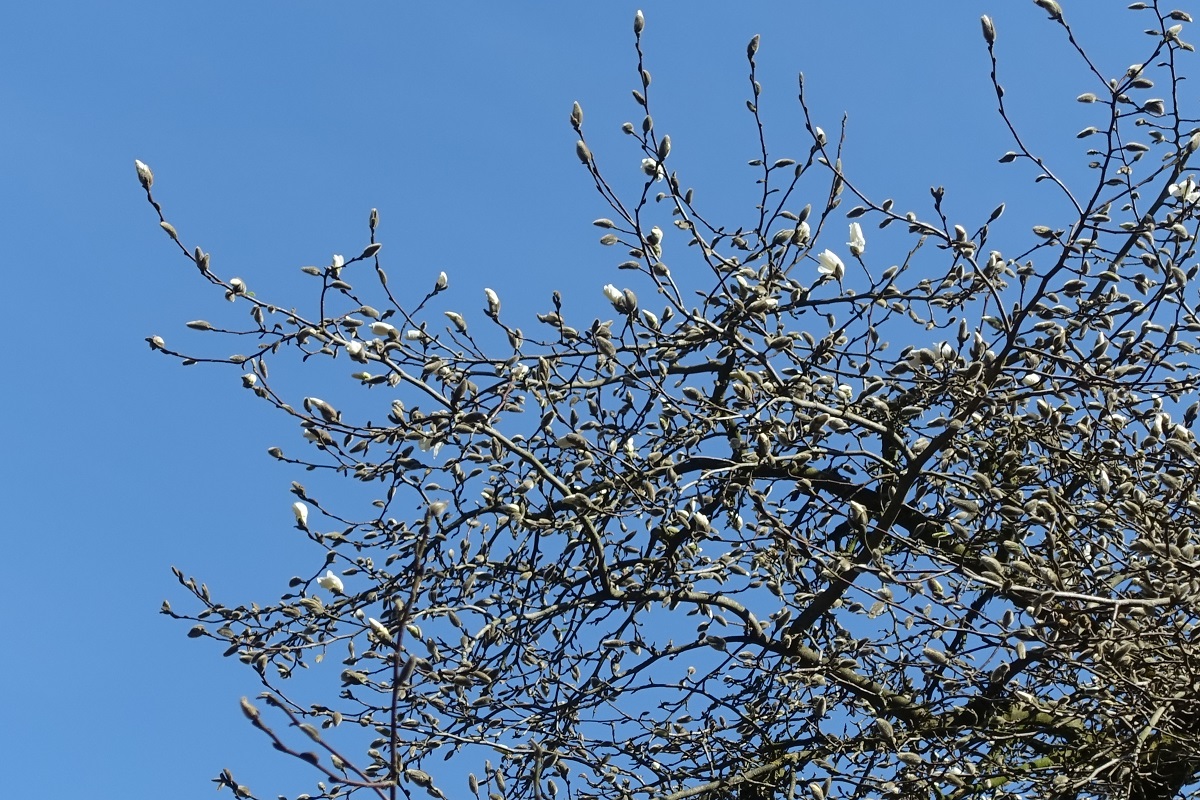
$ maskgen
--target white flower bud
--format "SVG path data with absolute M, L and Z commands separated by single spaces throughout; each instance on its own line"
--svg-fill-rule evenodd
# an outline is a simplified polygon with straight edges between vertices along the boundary
M 336 594 L 342 594 L 344 589 L 344 585 L 340 577 L 334 574 L 331 570 L 327 570 L 326 574 L 318 578 L 317 583 L 323 588 Z
M 153 181 L 153 174 L 150 168 L 142 161 L 135 159 L 135 167 L 139 181 L 143 188 L 148 190 L 152 187 Z
M 393 641 L 393 637 L 387 627 L 374 618 L 368 618 L 368 624 L 374 634 L 381 640 L 389 643 Z
M 856 256 L 860 256 L 865 250 L 866 245 L 865 238 L 862 231 L 861 226 L 858 222 L 852 222 L 849 226 L 849 234 L 850 238 L 847 243 L 852 255 Z
M 398 335 L 395 327 L 385 322 L 374 322 L 369 326 L 372 333 L 378 336 L 394 339 Z
M 307 530 L 307 522 L 309 510 L 307 505 L 302 502 L 298 501 L 292 504 L 293 513 L 299 527 Z

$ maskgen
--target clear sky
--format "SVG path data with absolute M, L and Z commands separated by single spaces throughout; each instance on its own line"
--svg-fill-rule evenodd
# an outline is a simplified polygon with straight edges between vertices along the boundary
M 0 59 L 0 247 L 8 279 L 2 303 L 3 527 L 10 554 L 4 569 L 0 683 L 7 733 L 0 747 L 10 794 L 45 797 L 210 798 L 210 779 L 223 765 L 262 796 L 305 791 L 312 781 L 244 724 L 236 699 L 260 691 L 250 672 L 157 613 L 162 599 L 184 602 L 169 566 L 200 577 L 228 601 L 271 600 L 321 556 L 295 543 L 288 487 L 298 475 L 264 455 L 268 445 L 298 446 L 299 433 L 243 391 L 235 370 L 183 367 L 148 350 L 146 336 L 205 346 L 182 323 L 225 313 L 157 225 L 134 176 L 134 157 L 155 169 L 155 193 L 186 242 L 210 251 L 219 274 L 239 275 L 265 296 L 307 299 L 298 267 L 361 251 L 369 208 L 379 208 L 384 261 L 395 287 L 426 287 L 445 269 L 468 312 L 479 313 L 484 285 L 499 292 L 510 322 L 530 321 L 557 288 L 580 313 L 603 313 L 602 285 L 619 280 L 619 253 L 599 247 L 592 219 L 608 215 L 576 157 L 568 117 L 572 101 L 582 102 L 588 136 L 603 170 L 635 187 L 641 155 L 619 131 L 621 122 L 641 119 L 628 91 L 636 86 L 631 23 L 637 3 L 303 3 L 47 2 L 8 3 Z M 1073 133 L 1098 121 L 1072 99 L 1092 86 L 1058 30 L 1031 1 L 965 0 L 721 3 L 642 2 L 656 128 L 672 135 L 674 166 L 720 219 L 733 226 L 752 217 L 755 140 L 748 113 L 745 44 L 757 32 L 772 157 L 801 156 L 807 149 L 796 100 L 796 71 L 804 70 L 818 122 L 832 135 L 849 112 L 846 169 L 875 194 L 926 210 L 930 185 L 945 184 L 950 208 L 975 225 L 1002 199 L 1011 207 L 996 245 L 1062 205 L 1028 173 L 995 163 L 1010 144 L 998 124 L 978 16 L 994 16 L 1008 99 L 1031 142 L 1069 176 L 1086 162 Z M 1140 19 L 1112 0 L 1062 0 L 1068 16 L 1106 75 L 1120 75 L 1151 42 Z

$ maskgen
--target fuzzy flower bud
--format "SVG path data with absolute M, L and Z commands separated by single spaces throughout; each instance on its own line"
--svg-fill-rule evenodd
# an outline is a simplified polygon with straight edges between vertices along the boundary
M 135 159 L 135 167 L 140 184 L 144 189 L 148 190 L 152 187 L 153 181 L 153 174 L 150 168 L 142 161 Z

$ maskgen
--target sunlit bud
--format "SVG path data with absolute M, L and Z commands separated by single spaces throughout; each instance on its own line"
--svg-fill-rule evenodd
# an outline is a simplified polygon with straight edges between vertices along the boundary
M 574 102 L 573 105 L 570 118 L 572 126 L 577 128 L 582 124 L 583 118 L 583 112 L 579 102 Z
M 603 287 L 603 293 L 609 301 L 615 305 L 623 301 L 624 297 L 623 293 L 612 284 L 608 284 Z
M 152 350 L 159 350 L 165 348 L 165 340 L 160 336 L 157 335 L 146 338 Z
M 324 421 L 332 423 L 340 421 L 340 413 L 328 403 L 319 398 L 313 397 L 306 397 L 303 402 L 304 408 L 311 413 L 315 412 L 321 416 Z
M 514 380 L 519 381 L 523 379 L 529 372 L 529 367 L 522 363 L 517 363 L 511 369 L 511 375 Z
M 336 270 L 341 268 L 345 265 L 345 260 L 343 256 L 339 254 L 334 254 L 332 257 L 331 267 Z
M 253 388 L 257 382 L 257 376 L 252 373 L 246 373 L 242 375 L 242 383 L 245 388 Z
M 330 570 L 327 570 L 326 574 L 318 578 L 317 583 L 323 588 L 336 594 L 342 594 L 344 589 L 344 585 L 342 580 Z
M 655 245 L 660 243 L 662 239 L 663 233 L 660 227 L 654 225 L 646 236 L 646 240 L 650 245 Z
M 636 11 L 634 23 L 634 30 L 635 34 L 640 34 L 644 28 L 645 22 L 643 13 L 640 9 Z
M 815 127 L 814 130 L 816 138 L 818 144 L 823 145 L 827 142 L 827 138 L 825 133 L 821 127 Z
M 229 285 L 231 290 L 236 293 L 241 294 L 246 291 L 246 284 L 242 279 L 234 277 L 230 280 Z
M 648 326 L 657 331 L 660 327 L 660 320 L 653 312 L 643 309 L 642 314 Z
M 153 174 L 150 168 L 142 161 L 135 159 L 135 167 L 140 184 L 144 189 L 149 190 L 153 183 Z
M 1033 388 L 1041 383 L 1041 377 L 1035 373 L 1027 373 L 1022 377 L 1020 381 L 1023 386 Z
M 817 256 L 818 262 L 818 272 L 822 274 L 832 276 L 835 280 L 840 280 L 844 275 L 845 268 L 843 263 L 839 257 L 831 251 L 827 249 Z
M 589 164 L 592 160 L 592 155 L 590 150 L 583 140 L 578 140 L 576 146 L 577 155 L 582 164 Z
M 368 244 L 359 257 L 361 259 L 367 259 L 376 255 L 382 249 L 382 244 L 378 242 Z
M 423 331 L 419 329 L 410 329 L 405 332 L 405 339 L 411 341 L 428 341 L 430 337 Z
M 430 503 L 428 509 L 430 516 L 437 517 L 441 516 L 445 512 L 448 507 L 448 503 L 445 501 L 437 501 Z
M 256 707 L 251 704 L 246 697 L 242 697 L 240 703 L 243 714 L 251 721 L 256 721 L 259 717 L 259 712 Z
M 1056 0 L 1035 0 L 1035 4 L 1047 11 L 1052 19 L 1056 19 L 1061 17 L 1062 11 L 1061 7 Z
M 374 618 L 368 618 L 368 624 L 374 634 L 382 641 L 389 643 L 393 641 L 392 635 L 385 625 Z
M 484 289 L 486 299 L 488 304 L 488 313 L 493 317 L 499 314 L 500 306 L 500 301 L 496 292 L 488 287 Z
M 659 142 L 657 150 L 657 154 L 660 161 L 665 160 L 669 154 L 671 147 L 671 141 L 669 135 L 664 135 Z
M 307 530 L 307 522 L 309 511 L 308 506 L 302 502 L 298 501 L 292 504 L 293 513 L 299 527 Z
M 981 24 L 984 37 L 988 45 L 994 44 L 996 39 L 996 32 L 992 19 L 987 15 L 983 15 L 981 18 Z
M 467 333 L 467 326 L 464 318 L 458 313 L 451 311 L 443 312 L 453 323 L 460 333 Z
M 865 250 L 866 242 L 862 231 L 861 226 L 858 222 L 852 222 L 849 226 L 849 237 L 848 245 L 852 255 L 857 256 L 861 255 Z
M 439 272 L 439 275 L 435 287 L 435 291 L 444 291 L 448 286 L 448 277 L 445 271 Z
M 372 323 L 369 327 L 372 333 L 377 336 L 386 337 L 390 339 L 396 338 L 398 334 L 395 327 L 385 322 L 378 321 Z

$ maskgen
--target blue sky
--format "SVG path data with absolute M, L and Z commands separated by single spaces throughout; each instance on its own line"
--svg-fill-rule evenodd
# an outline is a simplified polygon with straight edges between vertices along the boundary
M 155 193 L 186 242 L 211 251 L 216 271 L 245 278 L 260 294 L 303 300 L 300 266 L 362 249 L 368 210 L 376 206 L 392 285 L 426 288 L 443 269 L 471 312 L 481 307 L 484 285 L 499 292 L 511 321 L 531 320 L 557 288 L 582 316 L 604 310 L 600 287 L 617 279 L 618 253 L 598 247 L 591 221 L 607 213 L 575 156 L 568 115 L 573 100 L 584 105 L 586 131 L 603 170 L 633 188 L 641 156 L 618 127 L 640 116 L 628 93 L 635 85 L 631 22 L 637 3 L 285 3 L 21 3 L 4 10 L 5 47 L 0 50 L 0 242 L 10 282 L 0 297 L 7 344 L 0 352 L 6 390 L 0 397 L 6 428 L 3 518 L 10 554 L 2 583 L 4 655 L 0 657 L 10 779 L 46 796 L 207 797 L 222 765 L 262 795 L 303 792 L 311 781 L 243 724 L 236 698 L 259 691 L 252 675 L 156 612 L 163 598 L 183 601 L 168 568 L 176 564 L 231 601 L 273 598 L 320 554 L 296 545 L 288 487 L 298 475 L 264 455 L 268 445 L 296 446 L 298 432 L 254 402 L 230 369 L 183 368 L 147 349 L 146 335 L 205 346 L 182 323 L 227 313 L 163 235 L 135 180 L 134 157 L 155 169 Z M 831 134 L 850 113 L 846 168 L 871 192 L 910 206 L 927 203 L 929 185 L 945 184 L 950 208 L 976 225 L 1002 199 L 1011 209 L 995 236 L 1018 235 L 1062 204 L 1028 174 L 995 163 L 1010 144 L 998 126 L 978 16 L 994 16 L 1008 99 L 1031 141 L 1069 175 L 1085 163 L 1074 132 L 1097 121 L 1072 99 L 1093 87 L 1057 29 L 1034 4 L 999 0 L 927 0 L 921 3 L 656 3 L 645 0 L 646 46 L 656 127 L 672 136 L 674 165 L 719 218 L 732 224 L 751 218 L 755 142 L 746 100 L 745 44 L 756 32 L 772 156 L 806 153 L 795 75 L 803 69 L 818 122 Z M 1120 74 L 1150 42 L 1123 1 L 1062 3 L 1105 74 Z

